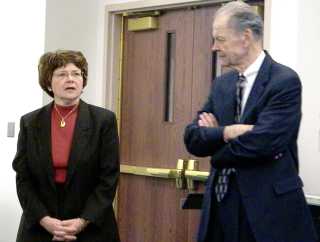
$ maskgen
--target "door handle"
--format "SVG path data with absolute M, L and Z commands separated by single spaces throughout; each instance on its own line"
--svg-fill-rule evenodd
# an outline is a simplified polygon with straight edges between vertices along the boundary
M 144 176 L 154 177 L 168 179 L 175 179 L 177 189 L 187 189 L 191 191 L 195 190 L 195 181 L 199 181 L 202 182 L 206 181 L 209 175 L 209 172 L 203 171 L 199 171 L 199 164 L 197 160 L 190 160 L 178 159 L 177 163 L 176 168 L 171 169 L 165 168 L 160 168 L 148 167 L 125 165 L 120 165 L 120 172 L 122 173 L 135 175 Z
M 135 166 L 127 165 L 120 165 L 120 171 L 121 173 L 130 174 L 141 176 L 146 176 L 162 178 L 169 178 L 167 179 L 176 178 L 177 176 L 177 174 L 176 169 L 155 168 L 149 167 Z
M 177 173 L 176 182 L 176 188 L 179 189 L 185 189 L 186 185 L 186 181 L 184 175 L 185 177 L 185 172 L 187 165 L 187 161 L 182 159 L 178 159 L 177 164 L 177 170 L 176 168 L 178 175 Z
M 176 178 L 178 175 L 176 170 L 174 169 L 155 168 L 146 168 L 146 170 L 149 176 L 157 177 L 162 178 Z
M 185 169 L 185 177 L 187 185 L 187 189 L 190 191 L 194 191 L 196 187 L 195 185 L 195 181 L 199 181 L 203 182 L 206 181 L 209 175 L 209 172 L 203 171 L 199 171 L 199 162 L 196 160 L 190 159 L 192 160 L 188 160 L 187 169 L 186 171 Z
M 186 186 L 186 184 L 184 176 L 185 168 L 186 170 L 187 161 L 182 159 L 178 159 L 176 167 L 176 169 L 159 168 L 149 167 L 136 166 L 126 165 L 120 165 L 120 172 L 122 173 L 143 176 L 155 177 L 169 179 L 175 179 L 176 181 L 176 185 L 177 189 L 184 189 Z
M 195 181 L 199 181 L 204 182 L 208 179 L 209 173 L 209 172 L 202 171 L 198 171 L 186 170 L 185 173 L 185 177 L 188 179 L 189 178 Z

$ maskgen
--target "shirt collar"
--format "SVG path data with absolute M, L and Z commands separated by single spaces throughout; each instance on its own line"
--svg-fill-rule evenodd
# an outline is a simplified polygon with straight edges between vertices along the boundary
M 244 71 L 243 75 L 247 78 L 252 75 L 257 74 L 261 66 L 266 55 L 263 50 L 262 52 L 261 50 L 261 52 L 254 62 Z

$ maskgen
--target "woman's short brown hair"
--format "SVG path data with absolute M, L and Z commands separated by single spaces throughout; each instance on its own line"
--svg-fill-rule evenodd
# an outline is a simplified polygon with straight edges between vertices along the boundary
M 39 83 L 41 87 L 46 93 L 52 97 L 54 96 L 53 91 L 52 93 L 51 85 L 53 73 L 57 68 L 63 67 L 70 63 L 71 63 L 78 67 L 81 71 L 83 79 L 83 87 L 87 86 L 88 65 L 87 61 L 83 54 L 79 51 L 67 50 L 58 50 L 54 52 L 48 52 L 42 55 L 40 58 L 38 66 L 39 79 Z

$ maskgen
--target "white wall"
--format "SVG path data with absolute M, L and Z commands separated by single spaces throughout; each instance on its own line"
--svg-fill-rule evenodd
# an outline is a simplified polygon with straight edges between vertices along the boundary
M 38 84 L 37 73 L 37 64 L 39 56 L 43 53 L 44 46 L 45 8 L 45 1 L 5 1 L 1 3 L 0 14 L 0 27 L 1 31 L 0 50 L 1 81 L 0 96 L 0 108 L 1 112 L 0 127 L 0 210 L 0 226 L 1 230 L 0 237 L 0 242 L 11 242 L 15 241 L 19 221 L 21 213 L 21 209 L 17 198 L 15 184 L 15 174 L 11 167 L 12 162 L 16 149 L 16 145 L 20 116 L 30 111 L 40 107 L 42 104 L 42 93 Z M 6 137 L 7 133 L 7 122 L 16 122 L 16 136 L 13 138 Z
M 101 66 L 101 59 L 96 58 L 99 56 L 98 49 L 99 35 L 98 33 L 100 29 L 98 24 L 99 0 L 70 0 L 66 1 L 62 0 L 47 0 L 46 23 L 46 30 L 45 51 L 53 51 L 59 49 L 69 49 L 82 51 L 86 58 L 89 64 L 89 69 L 88 84 L 82 96 L 84 100 L 103 107 L 104 103 L 105 88 L 103 88 Z M 51 100 L 46 94 L 44 97 L 44 102 Z
M 319 95 L 320 83 L 317 79 L 319 66 L 316 58 L 320 55 L 319 41 L 320 39 L 320 2 L 316 0 L 306 0 L 302 1 L 298 0 L 271 0 L 271 20 L 270 51 L 273 56 L 276 60 L 293 68 L 297 71 L 301 78 L 303 89 L 303 102 L 302 107 L 303 115 L 299 137 L 300 172 L 305 184 L 305 192 L 310 195 L 320 196 L 319 176 L 320 166 L 320 99 Z
M 269 29 L 266 34 L 269 42 L 266 47 L 270 52 L 270 53 L 275 60 L 289 66 L 297 71 L 298 66 L 298 62 L 297 58 L 299 45 L 298 38 L 299 28 L 296 27 L 300 25 L 299 24 L 300 13 L 299 4 L 300 0 L 271 0 L 269 5 L 270 9 L 265 10 L 270 12 L 269 19 L 266 19 L 268 25 L 269 23 Z
M 320 86 L 319 69 L 320 43 L 320 2 L 316 0 L 306 0 L 300 1 L 299 8 L 301 13 L 298 28 L 299 34 L 298 39 L 299 43 L 298 48 L 298 71 L 302 79 L 303 87 L 303 103 L 302 107 L 303 113 L 302 125 L 301 125 L 299 142 L 300 146 L 301 170 L 306 186 L 305 190 L 308 193 L 320 196 L 320 141 Z

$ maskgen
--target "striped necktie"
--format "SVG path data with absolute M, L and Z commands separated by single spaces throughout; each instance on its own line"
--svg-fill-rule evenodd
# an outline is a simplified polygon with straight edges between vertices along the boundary
M 242 74 L 240 74 L 236 86 L 236 107 L 235 122 L 238 123 L 240 122 L 242 109 L 243 93 L 246 81 L 246 77 Z
M 226 194 L 228 190 L 228 187 L 229 177 L 232 172 L 236 172 L 237 171 L 233 168 L 223 168 L 222 170 L 218 172 L 218 178 L 215 188 L 216 197 L 218 202 L 222 201 Z M 240 122 L 242 105 L 242 100 L 246 79 L 244 75 L 240 74 L 236 86 L 236 105 L 235 122 L 238 123 Z

